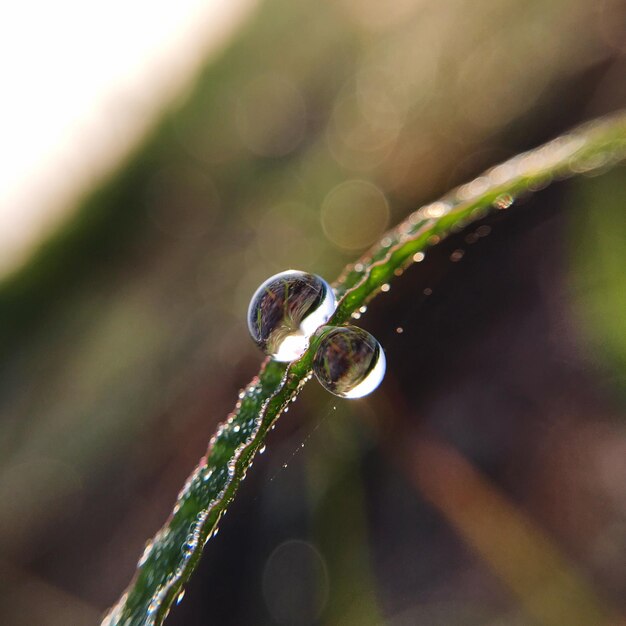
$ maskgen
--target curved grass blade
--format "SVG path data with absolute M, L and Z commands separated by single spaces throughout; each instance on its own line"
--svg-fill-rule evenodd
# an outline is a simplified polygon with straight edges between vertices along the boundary
M 217 530 L 220 519 L 228 507 L 270 428 L 311 376 L 312 356 L 320 337 L 314 337 L 306 353 L 296 362 L 289 364 L 266 360 L 259 373 L 241 393 L 234 410 L 220 426 L 211 441 L 207 452 L 186 482 L 166 523 L 148 543 L 138 563 L 136 574 L 126 591 L 104 619 L 103 625 L 141 626 L 161 624 L 196 566 L 204 545 Z M 456 189 L 439 201 L 420 208 L 394 229 L 356 263 L 346 268 L 334 286 L 340 303 L 329 324 L 342 324 L 413 262 L 421 260 L 425 251 L 453 232 L 458 231 L 492 211 L 506 209 L 521 195 L 543 188 L 552 181 L 583 173 L 598 174 L 626 158 L 626 113 L 591 123 L 493 168 L 473 181 Z

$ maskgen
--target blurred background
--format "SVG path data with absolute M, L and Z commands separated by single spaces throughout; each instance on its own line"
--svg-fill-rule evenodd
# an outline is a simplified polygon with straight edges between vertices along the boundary
M 553 137 L 579 122 L 626 107 L 626 3 L 622 0 L 392 0 L 264 0 L 53 3 L 32 0 L 0 9 L 0 137 L 0 625 L 96 625 L 130 580 L 145 542 L 163 523 L 185 479 L 262 360 L 244 326 L 248 298 L 264 277 L 292 266 L 329 278 L 408 213 L 501 160 Z M 169 621 L 172 625 L 463 625 L 614 625 L 626 623 L 626 181 L 623 167 L 603 177 L 560 183 L 444 242 L 373 302 L 362 322 L 386 348 L 388 369 L 383 386 L 366 400 L 346 401 L 331 397 L 312 382 L 270 436 L 266 453 L 259 458 Z

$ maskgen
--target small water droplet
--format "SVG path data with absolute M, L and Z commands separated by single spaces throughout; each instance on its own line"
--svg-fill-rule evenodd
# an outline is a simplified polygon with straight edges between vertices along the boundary
M 384 283 L 386 284 L 381 285 L 380 290 L 383 292 L 387 292 L 390 290 L 390 286 L 388 283 Z
M 335 327 L 324 335 L 314 355 L 313 370 L 320 384 L 330 392 L 341 397 L 352 398 L 363 397 L 376 389 L 384 377 L 386 366 L 385 355 L 379 343 L 372 335 L 356 326 Z
M 509 194 L 503 194 L 499 196 L 494 202 L 494 206 L 501 210 L 508 208 L 513 204 L 514 200 L 513 196 Z
M 420 262 L 424 260 L 425 256 L 423 252 L 418 252 L 413 255 L 413 261 L 416 262 Z
M 146 544 L 143 552 L 137 564 L 138 567 L 142 567 L 146 562 L 152 550 L 153 546 L 153 542 L 151 540 L 146 543 Z
M 326 281 L 316 275 L 294 270 L 289 270 L 271 277 L 264 282 L 253 295 L 248 310 L 248 328 L 253 339 L 264 352 L 279 361 L 291 361 L 300 357 L 307 347 L 311 335 L 331 317 L 337 305 L 333 291 Z
M 430 288 L 425 288 L 423 291 L 424 295 L 429 296 L 433 293 L 433 290 Z
M 176 604 L 179 605 L 182 601 L 185 595 L 185 590 L 183 589 L 178 595 L 176 599 Z
M 396 333 L 401 334 L 405 331 L 404 330 L 402 327 L 397 327 L 396 329 Z
M 259 454 L 263 454 L 266 450 L 266 446 L 264 443 L 264 446 L 263 444 L 259 450 Z

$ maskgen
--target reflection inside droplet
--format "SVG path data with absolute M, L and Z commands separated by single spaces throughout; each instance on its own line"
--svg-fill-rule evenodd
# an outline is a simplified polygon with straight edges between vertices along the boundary
M 248 311 L 248 325 L 251 336 L 264 352 L 279 361 L 291 361 L 300 357 L 307 348 L 310 336 L 322 325 L 326 323 L 336 308 L 336 301 L 331 287 L 321 277 L 295 270 L 289 270 L 271 277 L 260 286 L 252 297 Z
M 376 389 L 383 379 L 386 371 L 386 361 L 384 353 L 379 343 L 372 335 L 357 327 L 347 326 L 334 328 L 326 333 L 320 342 L 314 357 L 313 370 L 317 378 L 324 388 L 336 395 L 347 398 L 359 398 L 369 394 Z

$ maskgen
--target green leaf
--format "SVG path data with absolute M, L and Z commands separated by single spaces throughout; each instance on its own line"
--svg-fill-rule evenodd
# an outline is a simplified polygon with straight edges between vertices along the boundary
M 245 476 L 255 455 L 264 444 L 265 437 L 280 415 L 310 378 L 313 355 L 319 339 L 316 335 L 305 354 L 297 361 L 289 365 L 269 360 L 265 361 L 259 373 L 241 393 L 234 410 L 212 438 L 207 452 L 190 476 L 179 494 L 172 513 L 162 528 L 147 545 L 131 584 L 104 620 L 103 624 L 131 626 L 161 624 L 198 563 L 204 545 L 216 531 L 220 520 Z M 329 324 L 337 325 L 345 323 L 365 304 L 413 263 L 420 260 L 429 247 L 491 212 L 506 209 L 520 196 L 542 188 L 554 180 L 586 173 L 598 173 L 611 167 L 626 157 L 626 115 L 622 113 L 613 117 L 588 124 L 532 151 L 520 155 L 490 170 L 473 181 L 456 189 L 439 201 L 420 208 L 390 232 L 356 263 L 347 267 L 334 285 L 340 303 Z

